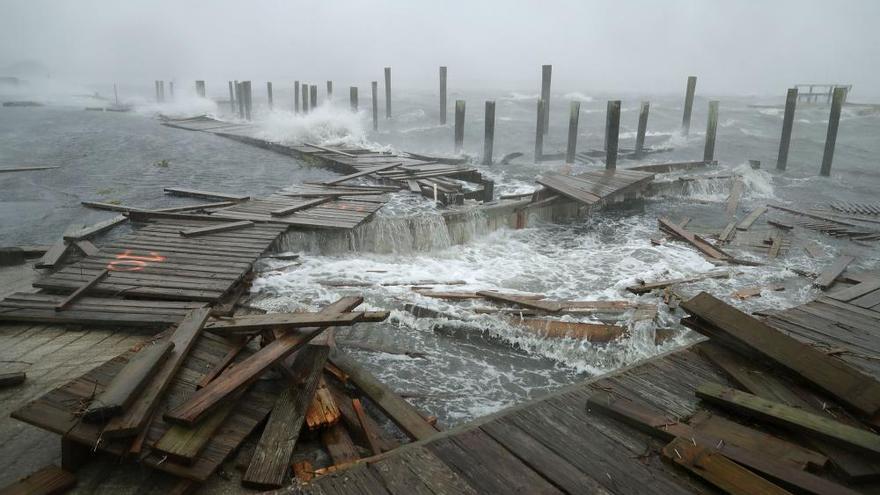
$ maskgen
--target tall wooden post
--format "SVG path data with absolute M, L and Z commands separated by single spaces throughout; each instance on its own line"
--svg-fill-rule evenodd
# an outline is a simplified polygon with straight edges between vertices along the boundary
M 271 82 L 267 82 L 267 97 L 268 107 L 270 111 L 273 110 L 274 103 L 273 98 L 273 89 L 272 84 Z
M 358 110 L 358 88 L 353 85 L 350 89 L 350 101 L 351 111 L 356 113 Z
M 245 104 L 245 117 L 248 121 L 252 120 L 252 86 L 251 81 L 243 81 L 243 89 Z
M 647 100 L 640 103 L 639 122 L 638 120 L 637 134 L 635 148 L 635 156 L 637 157 L 641 156 L 643 152 L 649 113 L 650 104 Z
M 697 80 L 697 76 L 689 76 L 687 82 L 686 94 L 685 98 L 682 122 L 682 132 L 686 137 L 689 133 L 695 90 Z
M 228 81 L 229 97 L 230 101 L 231 111 L 234 113 L 236 109 L 235 93 L 234 88 L 233 81 Z
M 544 100 L 542 99 L 537 101 L 537 119 L 536 126 L 535 149 L 535 164 L 543 162 L 543 149 L 544 127 Z
M 542 128 L 545 135 L 548 133 L 549 125 L 550 97 L 552 65 L 542 65 L 542 72 L 541 100 L 543 101 L 543 115 Z
M 300 111 L 300 82 L 295 80 L 294 85 L 294 112 L 298 114 Z
M 491 165 L 492 161 L 494 142 L 495 118 L 495 101 L 485 101 L 484 123 L 484 139 L 483 162 L 484 165 Z
M 384 67 L 385 89 L 385 97 L 386 115 L 386 119 L 391 119 L 392 115 L 391 104 L 391 67 Z
M 465 110 L 466 104 L 464 100 L 456 100 L 455 105 L 454 149 L 455 153 L 460 153 L 463 147 L 464 124 L 465 120 Z
M 309 107 L 309 84 L 303 82 L 301 86 L 302 112 L 304 114 L 308 114 L 310 110 Z
M 439 70 L 440 88 L 440 124 L 445 126 L 447 119 L 447 66 L 440 66 Z
M 780 171 L 785 171 L 786 169 L 794 118 L 798 96 L 798 88 L 789 88 L 787 92 L 781 139 L 779 147 L 776 169 Z
M 327 96 L 327 100 L 331 100 L 333 96 L 333 85 L 332 81 L 326 81 Z
M 373 130 L 376 131 L 378 130 L 378 81 L 372 81 L 371 84 L 372 110 Z
M 169 94 L 170 100 L 174 101 L 174 83 L 173 81 L 169 81 Z
M 236 99 L 238 106 L 239 118 L 243 120 L 245 117 L 245 109 L 243 89 L 243 83 L 237 81 L 235 82 L 236 94 Z
M 568 138 L 565 162 L 567 164 L 572 164 L 575 162 L 577 143 L 577 137 L 579 120 L 580 106 L 580 102 L 572 101 L 570 105 L 570 117 L 568 133 Z
M 164 103 L 165 99 L 164 82 L 165 81 L 158 81 L 158 95 L 159 95 L 158 99 L 160 103 Z
M 612 109 L 612 101 L 610 100 L 606 102 L 606 121 L 604 137 L 603 145 L 603 149 L 607 151 L 608 147 L 608 142 L 610 131 L 610 125 Z
M 114 93 L 115 105 L 119 106 L 118 91 L 117 85 L 115 82 L 114 85 Z
M 317 106 L 317 85 L 310 85 L 309 92 L 310 90 L 309 100 L 310 98 L 310 110 L 314 111 L 314 110 Z
M 205 81 L 203 80 L 198 80 L 195 82 L 197 95 L 202 98 L 206 98 L 206 90 Z
M 840 87 L 836 87 L 833 91 L 830 114 L 825 146 L 822 163 L 820 171 L 820 176 L 830 176 L 831 169 L 837 134 L 838 130 L 842 104 L 846 96 L 846 88 Z
M 608 120 L 606 146 L 606 169 L 611 170 L 616 169 L 616 165 L 618 154 L 618 145 L 621 103 L 620 99 L 608 102 Z
M 159 88 L 159 81 L 155 79 L 154 84 L 156 103 L 161 103 L 160 99 Z
M 714 154 L 719 108 L 719 101 L 715 100 L 709 102 L 709 108 L 706 133 L 703 161 L 708 163 L 714 161 Z

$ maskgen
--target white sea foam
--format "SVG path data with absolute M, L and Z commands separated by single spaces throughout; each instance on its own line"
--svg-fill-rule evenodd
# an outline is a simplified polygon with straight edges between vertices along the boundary
M 580 92 L 572 92 L 564 94 L 564 99 L 569 100 L 573 100 L 583 102 L 590 102 L 594 101 L 593 97 L 584 94 Z

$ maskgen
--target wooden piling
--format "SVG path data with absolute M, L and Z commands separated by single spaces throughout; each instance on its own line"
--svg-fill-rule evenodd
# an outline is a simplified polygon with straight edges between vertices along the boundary
M 303 82 L 301 87 L 302 111 L 303 114 L 309 114 L 309 84 Z
M 174 99 L 174 83 L 173 81 L 169 81 L 169 97 L 172 102 Z
M 295 80 L 294 85 L 294 111 L 297 115 L 300 111 L 300 82 Z
M 535 163 L 540 163 L 543 159 L 543 148 L 544 126 L 544 100 L 540 99 L 537 103 L 537 119 L 536 126 L 535 149 Z
M 310 90 L 309 88 L 310 93 L 309 97 L 310 101 L 310 110 L 314 111 L 314 110 L 317 106 L 317 85 L 310 85 Z
M 606 143 L 606 170 L 611 170 L 616 169 L 616 165 L 618 153 L 619 130 L 621 103 L 620 99 L 608 102 L 608 120 Z
M 391 67 L 384 67 L 385 87 L 385 97 L 386 115 L 386 119 L 391 119 L 392 115 L 391 104 Z
M 483 162 L 484 165 L 491 165 L 494 145 L 495 115 L 495 101 L 486 101 L 485 106 L 484 119 L 485 123 L 484 130 L 484 139 Z
M 358 88 L 353 85 L 350 89 L 350 106 L 352 112 L 358 112 Z
M 243 89 L 245 108 L 245 118 L 250 121 L 252 118 L 252 88 L 251 81 L 245 81 L 241 84 L 243 85 Z
M 327 100 L 331 100 L 333 96 L 333 85 L 332 81 L 328 80 L 326 83 L 327 96 Z
M 715 141 L 717 128 L 719 107 L 719 101 L 715 100 L 709 102 L 709 110 L 707 124 L 703 161 L 708 163 L 714 160 Z
M 154 80 L 155 97 L 157 103 L 161 103 L 159 89 L 159 82 L 157 79 L 155 82 Z
M 650 103 L 647 101 L 642 101 L 640 107 L 639 120 L 638 124 L 635 148 L 635 157 L 641 156 L 643 152 L 649 113 Z
M 118 92 L 117 84 L 115 82 L 114 84 L 114 95 L 115 103 L 117 106 L 119 105 Z
M 687 82 L 686 94 L 685 98 L 682 122 L 682 132 L 686 137 L 689 133 L 695 90 L 697 80 L 697 76 L 689 76 Z
M 206 81 L 202 80 L 195 81 L 197 95 L 202 98 L 206 98 L 206 89 L 205 82 Z
M 575 162 L 577 142 L 577 137 L 579 120 L 580 106 L 580 102 L 572 101 L 570 105 L 570 117 L 568 133 L 568 138 L 565 161 L 566 164 L 572 164 Z
M 440 88 L 440 124 L 445 126 L 447 119 L 447 66 L 440 66 L 439 70 Z
M 373 130 L 376 131 L 378 130 L 378 81 L 372 81 L 371 84 L 372 110 Z
M 830 176 L 832 161 L 836 143 L 836 139 L 838 130 L 842 104 L 846 96 L 846 88 L 840 87 L 836 87 L 833 92 L 826 141 L 820 173 L 821 176 Z
M 549 124 L 550 96 L 552 65 L 542 65 L 542 72 L 541 100 L 543 101 L 543 108 L 542 131 L 545 136 L 548 132 Z
M 164 82 L 165 81 L 158 81 L 158 100 L 160 103 L 164 103 L 165 99 Z
M 245 115 L 244 105 L 243 90 L 243 86 L 241 82 L 235 81 L 236 96 L 236 100 L 238 104 L 239 119 L 244 119 Z
M 455 153 L 460 153 L 463 147 L 464 124 L 466 104 L 464 100 L 456 100 L 455 105 L 455 116 L 454 139 L 454 149 Z
M 788 89 L 786 99 L 785 110 L 782 129 L 782 133 L 779 148 L 776 168 L 780 171 L 785 171 L 786 169 L 795 112 L 798 95 L 797 87 Z
M 274 103 L 273 100 L 273 93 L 272 84 L 271 82 L 267 82 L 267 97 L 268 107 L 270 111 L 273 110 Z
M 231 110 L 234 113 L 236 109 L 236 102 L 233 81 L 228 81 L 229 97 L 230 102 Z

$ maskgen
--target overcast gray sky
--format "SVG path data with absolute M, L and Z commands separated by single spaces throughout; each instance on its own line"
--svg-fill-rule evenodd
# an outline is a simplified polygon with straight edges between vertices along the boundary
M 643 0 L 617 1 L 456 1 L 394 0 L 365 1 L 125 0 L 0 0 L 0 68 L 28 59 L 48 66 L 53 78 L 80 82 L 141 81 L 148 85 L 157 79 L 225 81 L 229 79 L 338 81 L 341 86 L 382 78 L 382 66 L 392 65 L 396 86 L 434 88 L 439 65 L 449 65 L 450 86 L 510 89 L 538 87 L 541 63 L 554 64 L 554 89 L 659 92 L 681 92 L 687 75 L 699 75 L 701 93 L 732 94 L 782 94 L 785 88 L 797 82 L 852 82 L 858 100 L 880 96 L 880 0 L 821 1 Z

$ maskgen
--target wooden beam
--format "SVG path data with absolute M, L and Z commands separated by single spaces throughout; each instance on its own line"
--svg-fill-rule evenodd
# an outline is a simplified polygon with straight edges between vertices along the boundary
M 64 239 L 69 242 L 82 240 L 91 238 L 128 220 L 126 216 L 122 215 L 118 215 L 112 218 L 84 228 L 78 231 L 70 233 L 65 233 Z
M 353 154 L 345 152 L 340 150 L 322 146 L 310 143 L 303 143 L 304 145 L 324 151 L 336 154 L 350 158 L 358 158 L 358 155 Z
M 395 393 L 388 387 L 336 348 L 331 352 L 330 361 L 348 375 L 351 381 L 361 390 L 381 409 L 391 418 L 403 432 L 415 440 L 423 440 L 437 433 L 436 429 L 426 421 L 415 408 Z
M 262 435 L 255 448 L 253 456 L 246 472 L 242 478 L 242 482 L 245 486 L 264 490 L 283 487 L 290 463 L 290 459 L 301 432 L 307 408 L 312 401 L 330 351 L 325 347 L 310 346 L 307 351 L 298 354 L 291 368 L 292 375 L 289 386 L 284 387 L 274 406 Z
M 810 413 L 798 408 L 789 406 L 714 383 L 708 382 L 699 386 L 695 392 L 698 397 L 724 409 L 763 421 L 795 429 L 805 434 L 821 438 L 848 448 L 852 448 L 871 455 L 880 454 L 880 436 L 868 431 L 852 427 L 825 417 Z
M 74 244 L 80 251 L 87 256 L 96 256 L 100 254 L 100 251 L 94 244 L 87 240 L 84 239 L 79 241 L 75 241 Z
M 396 163 L 388 164 L 375 167 L 344 176 L 329 181 L 325 181 L 321 184 L 328 185 L 332 185 L 347 181 L 356 178 L 368 175 L 374 173 L 395 168 L 401 166 L 403 162 L 398 162 Z
M 689 277 L 679 278 L 640 284 L 627 287 L 627 291 L 636 294 L 644 294 L 654 290 L 668 287 L 674 285 L 693 282 L 711 278 L 727 278 L 731 275 L 728 271 L 720 270 L 705 273 Z
M 545 311 L 552 313 L 558 312 L 562 309 L 563 305 L 557 302 L 537 300 L 508 294 L 504 294 L 492 291 L 478 291 L 476 294 L 490 300 L 511 304 L 523 307 Z
M 85 421 L 102 422 L 114 416 L 118 415 L 131 406 L 137 396 L 159 369 L 174 348 L 174 343 L 170 341 L 161 341 L 140 350 L 132 357 L 110 382 L 107 386 L 91 403 L 83 415 Z
M 833 285 L 838 276 L 840 276 L 847 267 L 854 259 L 854 257 L 844 255 L 838 257 L 825 269 L 818 276 L 813 283 L 813 285 L 825 291 Z
M 173 187 L 167 187 L 163 189 L 166 194 L 178 196 L 185 196 L 211 200 L 230 201 L 241 202 L 249 199 L 249 196 L 241 195 L 235 195 L 223 193 L 205 191 Z
M 756 220 L 768 210 L 767 206 L 762 206 L 756 208 L 749 213 L 737 226 L 737 230 L 744 231 L 748 230 Z
M 723 345 L 732 346 L 739 352 L 745 352 L 776 363 L 789 371 L 796 377 L 806 381 L 845 404 L 867 416 L 874 416 L 880 409 L 880 384 L 875 379 L 859 372 L 844 362 L 809 345 L 805 344 L 703 292 L 682 304 L 682 309 L 708 324 L 696 326 L 696 330 L 707 335 Z
M 178 233 L 184 237 L 194 237 L 211 234 L 253 227 L 254 223 L 250 221 L 236 221 L 232 222 L 197 228 L 182 230 Z
M 90 279 L 83 285 L 78 288 L 72 293 L 54 307 L 55 312 L 62 311 L 66 309 L 78 299 L 82 297 L 85 293 L 96 285 L 109 274 L 109 270 L 106 267 Z
M 56 169 L 61 168 L 58 166 L 32 166 L 28 167 L 24 167 L 4 168 L 0 168 L 0 173 L 18 172 L 29 171 L 35 171 L 52 169 Z
M 35 268 L 54 268 L 65 255 L 69 246 L 68 242 L 64 238 L 64 237 L 80 230 L 85 226 L 73 224 L 67 227 L 61 239 L 54 243 L 35 264 Z
M 724 260 L 730 260 L 731 256 L 706 241 L 700 237 L 682 228 L 678 225 L 666 218 L 659 218 L 659 222 L 662 229 L 680 239 L 689 243 L 705 255 L 715 259 Z
M 213 366 L 202 378 L 196 385 L 196 389 L 201 389 L 222 373 L 233 361 L 247 345 L 249 343 L 253 336 L 248 336 L 239 339 L 237 343 L 217 362 Z
M 359 399 L 355 398 L 352 401 L 352 407 L 358 419 L 362 430 L 365 434 L 368 443 L 373 455 L 378 455 L 382 453 L 382 450 L 379 444 L 379 441 L 374 431 L 371 431 L 370 424 L 367 420 L 367 416 Z
M 553 320 L 537 318 L 518 318 L 514 316 L 505 320 L 512 324 L 529 329 L 534 333 L 544 338 L 569 338 L 598 343 L 610 342 L 628 333 L 627 328 L 623 326 L 598 323 L 589 323 Z
M 296 212 L 308 209 L 333 200 L 333 196 L 326 196 L 303 202 L 303 203 L 274 210 L 270 212 L 271 216 L 281 217 L 289 215 Z
M 103 430 L 102 435 L 108 438 L 116 438 L 136 435 L 139 431 L 145 427 L 152 414 L 194 344 L 211 311 L 208 307 L 191 310 L 183 320 L 168 340 L 174 344 L 171 354 L 129 409 L 125 411 L 123 415 L 113 418 Z
M 77 479 L 73 474 L 54 465 L 49 465 L 9 485 L 0 489 L 0 494 L 5 495 L 54 495 L 63 493 L 74 487 L 77 483 Z
M 205 326 L 204 330 L 223 335 L 236 335 L 257 333 L 262 330 L 269 329 L 284 331 L 308 327 L 349 326 L 361 320 L 364 316 L 364 312 L 356 312 L 340 313 L 331 315 L 320 312 L 313 313 L 274 313 L 262 315 L 246 315 L 229 317 L 210 321 Z M 387 312 L 383 315 L 387 318 Z
M 170 461 L 188 466 L 193 464 L 209 442 L 223 425 L 236 406 L 244 390 L 241 390 L 219 407 L 209 413 L 205 419 L 192 426 L 185 426 L 174 424 L 170 426 L 151 448 L 161 455 L 167 456 Z

